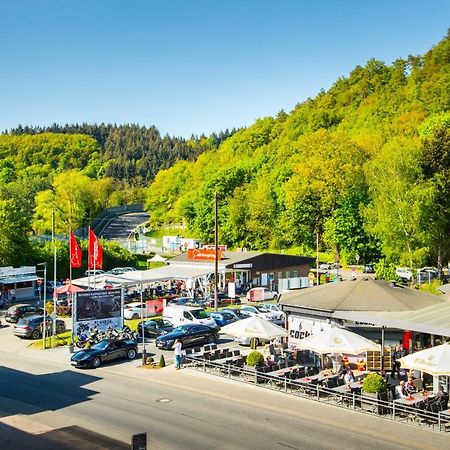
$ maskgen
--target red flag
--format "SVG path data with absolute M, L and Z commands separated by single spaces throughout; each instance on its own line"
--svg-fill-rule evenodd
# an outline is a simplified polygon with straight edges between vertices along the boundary
M 88 269 L 101 269 L 103 264 L 103 250 L 98 238 L 90 228 L 89 231 L 89 250 L 88 265 Z
M 80 247 L 72 231 L 70 231 L 70 267 L 75 268 L 81 268 L 82 266 L 82 252 Z

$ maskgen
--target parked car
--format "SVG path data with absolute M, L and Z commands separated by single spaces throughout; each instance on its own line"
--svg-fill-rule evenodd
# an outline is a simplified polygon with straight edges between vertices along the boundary
M 144 336 L 146 337 L 155 338 L 161 335 L 169 333 L 174 329 L 173 325 L 170 321 L 162 319 L 154 319 L 152 320 L 144 321 Z M 139 322 L 137 329 L 138 336 L 142 336 L 142 322 Z
M 17 304 L 9 307 L 5 314 L 5 320 L 8 322 L 18 322 L 19 319 L 29 316 L 38 315 L 43 314 L 43 308 L 37 305 L 29 304 Z
M 168 305 L 164 309 L 163 317 L 171 322 L 176 326 L 188 324 L 199 324 L 208 326 L 212 327 L 216 327 L 216 323 L 203 308 L 178 305 Z
M 375 273 L 375 272 L 373 264 L 365 264 L 363 267 L 363 273 Z
M 251 344 L 251 340 L 252 338 L 245 336 L 246 337 L 238 336 L 234 336 L 234 341 L 241 345 L 245 345 L 246 346 Z M 261 345 L 263 345 L 270 342 L 270 340 L 269 339 L 259 338 L 254 338 L 255 340 L 255 344 L 256 346 Z
M 331 270 L 335 268 L 335 263 L 333 262 L 328 262 L 326 263 L 320 263 L 319 265 L 319 269 L 322 270 Z
M 410 282 L 412 280 L 413 276 L 413 271 L 411 268 L 403 267 L 397 267 L 395 272 L 398 277 L 402 279 L 402 281 L 406 282 Z
M 176 328 L 170 333 L 156 337 L 156 347 L 164 349 L 171 349 L 176 339 L 179 339 L 182 343 L 182 347 L 201 345 L 205 343 L 215 343 L 219 338 L 217 329 L 205 325 L 197 324 L 193 324 L 191 325 L 182 325 Z
M 255 301 L 261 301 L 272 300 L 276 301 L 280 298 L 280 294 L 277 292 L 267 288 L 263 287 L 257 287 L 249 290 L 246 295 L 247 300 L 252 302 Z
M 131 320 L 138 319 L 142 317 L 145 318 L 154 316 L 155 314 L 154 310 L 150 307 L 147 311 L 146 303 L 136 302 L 132 302 L 124 305 L 124 319 Z
M 135 358 L 137 354 L 137 340 L 120 340 L 108 339 L 101 341 L 89 348 L 78 351 L 71 357 L 71 365 L 78 367 L 86 367 L 97 368 L 103 363 L 122 358 L 127 358 L 131 360 Z
M 14 325 L 13 334 L 21 338 L 27 338 L 38 339 L 42 336 L 42 332 L 44 320 L 44 316 L 32 316 L 30 317 L 22 318 Z M 56 333 L 58 334 L 63 333 L 66 329 L 65 322 L 59 319 L 56 319 Z M 46 317 L 46 321 L 48 329 L 53 330 L 53 321 L 50 317 Z
M 198 307 L 202 307 L 206 306 L 206 299 L 204 298 L 191 298 L 186 304 L 186 306 Z
M 107 273 L 115 275 L 120 275 L 127 272 L 128 271 L 124 268 L 118 267 L 116 268 L 114 268 L 108 271 Z
M 217 326 L 222 327 L 238 320 L 236 316 L 226 311 L 221 310 L 223 311 L 217 312 L 211 312 L 210 315 L 215 321 L 217 325 Z
M 225 308 L 220 311 L 229 313 L 234 316 L 237 320 L 241 320 L 249 317 L 251 316 L 244 311 L 243 312 L 241 307 L 241 309 L 233 308 L 225 309 Z
M 166 303 L 169 305 L 187 305 L 194 301 L 194 299 L 190 297 L 176 297 L 172 299 L 171 299 Z
M 238 297 L 230 297 L 226 294 L 222 292 L 218 293 L 218 304 L 221 305 L 240 304 L 241 302 L 240 298 Z M 211 297 L 206 300 L 206 306 L 210 307 L 214 306 L 215 300 L 214 294 L 212 294 Z
M 254 316 L 257 315 L 263 318 L 272 322 L 277 322 L 279 321 L 278 316 L 276 313 L 268 311 L 268 310 L 259 306 L 247 305 L 249 306 L 244 306 L 240 308 L 241 310 L 242 311 L 250 316 Z
M 284 322 L 286 318 L 286 314 L 282 311 L 280 306 L 277 304 L 268 303 L 264 303 L 259 305 L 260 307 L 265 309 L 266 310 L 275 314 L 276 314 L 278 320 Z
M 90 276 L 94 276 L 94 272 L 96 276 L 99 275 L 106 274 L 105 270 L 97 269 L 94 271 L 93 269 L 89 269 L 84 272 L 84 276 L 86 277 Z

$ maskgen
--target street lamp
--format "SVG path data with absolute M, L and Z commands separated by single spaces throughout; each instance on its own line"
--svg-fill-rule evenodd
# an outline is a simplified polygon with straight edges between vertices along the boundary
M 43 339 L 43 350 L 45 350 L 46 332 L 46 290 L 47 270 L 47 262 L 41 262 L 43 263 L 38 263 L 37 266 L 42 266 L 45 268 L 41 269 L 44 273 L 44 280 L 43 297 L 44 301 L 43 314 L 43 329 L 42 333 Z

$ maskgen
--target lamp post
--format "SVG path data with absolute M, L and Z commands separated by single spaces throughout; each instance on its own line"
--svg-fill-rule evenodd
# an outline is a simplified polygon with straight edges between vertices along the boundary
M 218 310 L 218 212 L 217 195 L 216 191 L 214 196 L 215 202 L 214 210 L 215 222 L 215 262 L 214 283 L 214 311 L 217 312 Z
M 41 269 L 44 273 L 44 277 L 43 298 L 44 300 L 43 305 L 43 328 L 42 332 L 43 342 L 43 350 L 45 350 L 46 332 L 46 291 L 47 271 L 47 262 L 37 263 L 38 266 L 42 266 L 45 268 Z
M 146 362 L 146 356 L 145 337 L 145 333 L 143 307 L 144 306 L 143 301 L 143 283 L 141 280 L 141 283 L 140 288 L 141 286 L 140 294 L 141 306 L 141 310 L 142 338 L 143 345 L 142 356 L 142 365 L 145 366 Z

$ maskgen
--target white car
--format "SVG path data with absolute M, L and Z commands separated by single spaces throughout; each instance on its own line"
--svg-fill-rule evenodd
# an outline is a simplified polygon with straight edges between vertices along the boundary
M 257 287 L 251 289 L 247 292 L 246 297 L 248 301 L 255 301 L 253 302 L 271 300 L 278 301 L 278 300 L 280 296 L 277 292 L 264 287 Z
M 146 304 L 139 302 L 135 302 L 124 305 L 124 319 L 130 320 L 135 319 L 151 317 L 156 316 L 153 310 L 147 312 Z
M 95 271 L 92 269 L 88 269 L 90 270 L 86 270 L 84 274 L 86 276 L 84 277 L 90 276 L 94 276 L 94 272 L 96 276 L 99 275 L 106 274 L 106 272 L 100 269 L 96 269 Z
M 272 322 L 279 322 L 278 314 L 274 312 L 272 312 L 260 306 L 253 306 L 247 305 L 249 306 L 243 306 L 239 309 L 250 316 L 258 316 Z
M 263 308 L 268 311 L 273 313 L 277 316 L 277 320 L 284 322 L 286 318 L 286 317 L 285 313 L 281 310 L 281 307 L 277 304 L 265 303 L 258 305 L 262 308 Z
M 413 277 L 413 271 L 411 268 L 403 267 L 397 267 L 396 270 L 396 275 L 404 281 L 411 281 Z

